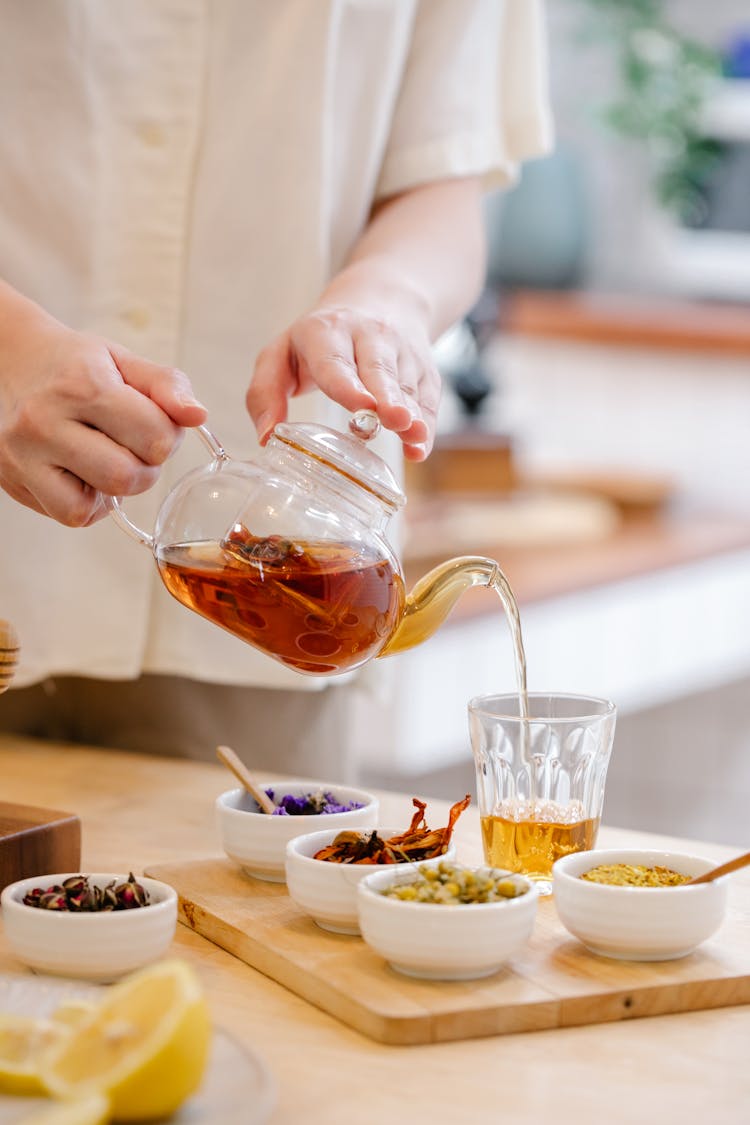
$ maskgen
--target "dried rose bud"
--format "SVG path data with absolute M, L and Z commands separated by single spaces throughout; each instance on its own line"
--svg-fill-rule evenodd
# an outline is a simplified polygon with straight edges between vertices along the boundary
M 147 892 L 143 886 L 138 882 L 136 880 L 131 871 L 128 882 L 131 884 L 137 905 L 142 906 L 148 905 L 149 901 L 149 897 Z
M 135 895 L 131 887 L 127 884 L 121 884 L 116 887 L 115 892 L 117 896 L 118 906 L 123 909 L 127 909 L 136 906 Z
M 67 898 L 69 906 L 72 911 L 91 911 L 96 909 L 96 899 L 92 894 L 89 888 L 85 884 L 79 894 L 72 894 L 68 893 Z
M 63 881 L 62 888 L 66 894 L 77 896 L 86 891 L 88 886 L 88 881 L 86 877 L 81 875 L 76 875 L 70 877 Z
M 39 906 L 44 909 L 59 910 L 69 910 L 68 903 L 65 895 L 53 892 L 47 892 L 40 897 Z
M 115 883 L 113 882 L 103 888 L 101 892 L 101 900 L 99 908 L 103 910 L 113 910 L 117 908 L 118 904 L 118 898 Z
M 113 881 L 103 888 L 89 885 L 88 876 L 76 875 L 66 878 L 62 886 L 55 885 L 46 889 L 36 888 L 26 894 L 23 901 L 27 905 L 48 909 L 77 912 L 104 912 L 134 908 L 149 905 L 148 894 L 131 872 L 127 880 L 119 884 Z
M 115 891 L 120 909 L 130 909 L 147 905 L 148 901 L 148 896 L 144 888 L 135 879 L 131 871 L 128 881 L 117 886 Z

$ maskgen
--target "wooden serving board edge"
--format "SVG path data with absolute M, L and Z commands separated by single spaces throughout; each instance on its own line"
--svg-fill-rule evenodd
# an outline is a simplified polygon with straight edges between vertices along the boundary
M 608 1022 L 750 1003 L 750 962 L 746 971 L 719 965 L 712 976 L 710 955 L 693 977 L 670 980 L 670 962 L 646 967 L 641 963 L 604 961 L 606 982 L 593 988 L 583 979 L 580 994 L 570 994 L 536 978 L 533 961 L 525 965 L 523 957 L 493 977 L 471 982 L 419 982 L 395 972 L 357 938 L 325 934 L 287 898 L 279 884 L 248 883 L 228 862 L 217 857 L 183 863 L 150 866 L 145 873 L 172 884 L 178 892 L 180 922 L 318 1008 L 370 1038 L 387 1045 L 413 1045 Z M 207 869 L 213 878 L 230 879 L 232 898 L 252 903 L 254 895 L 261 912 L 271 904 L 281 905 L 282 924 L 272 917 L 270 929 L 276 928 L 280 943 L 269 940 L 269 921 L 259 918 L 259 937 L 224 917 L 203 889 L 184 894 L 184 882 Z M 282 952 L 283 934 L 294 933 L 298 944 Z M 520 999 L 506 988 L 513 981 L 525 983 Z M 572 939 L 570 943 L 584 959 L 589 956 Z M 310 959 L 301 956 L 309 936 Z M 395 993 L 403 1003 L 393 1005 Z M 654 982 L 642 979 L 647 972 Z
M 179 920 L 191 929 L 308 1002 L 370 1038 L 387 1045 L 417 1045 L 560 1027 L 561 1003 L 555 996 L 532 1004 L 503 1006 L 442 1012 L 426 1011 L 421 1015 L 395 1016 L 373 1009 L 349 994 L 342 992 L 329 982 L 322 983 L 308 971 L 269 949 L 246 932 L 220 920 L 220 927 L 216 927 L 217 916 L 179 895 Z M 155 878 L 162 878 L 157 867 L 145 873 Z M 406 990 L 412 983 L 409 978 L 398 977 Z M 452 982 L 440 982 L 439 987 L 450 989 L 455 987 Z M 471 1028 L 464 1023 L 468 1013 L 471 1020 Z M 351 938 L 344 936 L 342 940 L 348 942 Z M 328 935 L 335 941 L 338 935 Z M 386 966 L 385 972 L 395 972 Z

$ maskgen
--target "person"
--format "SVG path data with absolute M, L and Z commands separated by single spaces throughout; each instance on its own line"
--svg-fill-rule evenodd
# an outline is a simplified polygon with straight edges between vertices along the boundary
M 351 699 L 369 688 L 366 673 L 345 684 L 300 676 L 180 607 L 165 592 L 152 562 L 107 519 L 103 496 L 121 494 L 139 526 L 151 526 L 162 499 L 184 471 L 188 430 L 206 421 L 234 457 L 250 457 L 281 419 L 322 421 L 342 429 L 353 410 L 374 408 L 388 434 L 380 449 L 388 458 L 424 459 L 434 441 L 440 386 L 431 350 L 433 341 L 471 306 L 481 288 L 484 266 L 483 191 L 513 181 L 520 162 L 549 146 L 541 0 L 276 0 L 189 0 L 100 5 L 91 0 L 44 0 L 29 6 L 2 0 L 0 167 L 0 481 L 0 615 L 13 621 L 22 643 L 16 685 L 0 704 L 0 729 L 157 752 L 212 757 L 216 742 L 232 743 L 248 762 L 319 776 L 351 777 Z

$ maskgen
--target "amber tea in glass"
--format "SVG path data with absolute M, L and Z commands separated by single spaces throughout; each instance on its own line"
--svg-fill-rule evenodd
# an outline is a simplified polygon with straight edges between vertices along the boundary
M 594 848 L 601 816 L 606 775 L 613 744 L 616 710 L 611 702 L 590 697 L 528 693 L 524 702 L 516 695 L 479 696 L 469 702 L 469 725 L 475 765 L 485 861 L 493 866 L 523 874 L 535 882 L 543 895 L 551 892 L 551 865 L 565 854 Z
M 594 845 L 599 825 L 599 817 L 584 817 L 582 810 L 575 807 L 562 809 L 553 802 L 536 802 L 534 806 L 521 802 L 518 806 L 508 803 L 500 807 L 498 814 L 481 816 L 482 840 L 486 862 L 497 868 L 513 871 L 520 871 L 533 879 L 550 879 L 553 862 L 572 852 L 591 849 Z

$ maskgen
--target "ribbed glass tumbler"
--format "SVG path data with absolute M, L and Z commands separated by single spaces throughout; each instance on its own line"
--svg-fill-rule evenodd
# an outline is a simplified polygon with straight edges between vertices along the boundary
M 468 705 L 470 735 L 475 767 L 485 861 L 491 866 L 523 874 L 535 882 L 541 894 L 551 893 L 551 865 L 563 855 L 594 848 L 601 817 L 607 771 L 612 750 L 616 718 L 616 705 L 603 699 L 574 695 L 533 693 L 526 696 L 526 715 L 519 695 L 490 695 L 473 698 Z

